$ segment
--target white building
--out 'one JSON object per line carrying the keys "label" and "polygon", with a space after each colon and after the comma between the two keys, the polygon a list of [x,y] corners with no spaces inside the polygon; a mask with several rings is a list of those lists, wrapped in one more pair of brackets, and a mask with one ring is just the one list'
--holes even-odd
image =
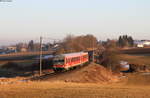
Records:
{"label": "white building", "polygon": [[142,48],[145,46],[142,44],[137,44],[137,47]]}
{"label": "white building", "polygon": [[9,50],[14,50],[18,49],[14,46],[10,46],[6,48]]}
{"label": "white building", "polygon": [[136,46],[141,48],[146,46],[150,46],[150,40],[135,40],[134,43]]}
{"label": "white building", "polygon": [[150,41],[144,41],[144,43],[142,44],[149,46],[150,46]]}

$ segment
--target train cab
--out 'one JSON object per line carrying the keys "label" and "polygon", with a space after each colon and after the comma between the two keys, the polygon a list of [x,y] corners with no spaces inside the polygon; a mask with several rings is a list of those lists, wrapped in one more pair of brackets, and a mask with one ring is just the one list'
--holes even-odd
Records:
{"label": "train cab", "polygon": [[65,60],[63,56],[62,55],[58,55],[54,57],[53,62],[53,69],[55,70],[59,70],[64,69]]}

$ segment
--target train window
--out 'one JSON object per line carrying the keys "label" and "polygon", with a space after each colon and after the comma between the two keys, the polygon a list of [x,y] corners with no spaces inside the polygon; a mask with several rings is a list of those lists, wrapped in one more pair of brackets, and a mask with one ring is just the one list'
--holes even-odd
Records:
{"label": "train window", "polygon": [[75,58],[71,58],[71,62],[79,61],[80,59],[80,57],[73,57]]}
{"label": "train window", "polygon": [[75,57],[71,59],[72,62],[76,61],[76,58]]}
{"label": "train window", "polygon": [[69,63],[70,63],[70,59],[67,59],[66,62]]}
{"label": "train window", "polygon": [[75,58],[73,58],[73,63],[75,60]]}
{"label": "train window", "polygon": [[64,64],[64,59],[60,60],[62,59],[58,60],[54,60],[54,62],[53,60],[54,64]]}
{"label": "train window", "polygon": [[64,60],[54,60],[54,62],[64,62]]}
{"label": "train window", "polygon": [[67,62],[70,62],[70,59],[67,59]]}
{"label": "train window", "polygon": [[76,61],[78,61],[78,57],[76,57]]}
{"label": "train window", "polygon": [[72,57],[71,62],[73,62],[73,58]]}
{"label": "train window", "polygon": [[75,61],[77,61],[76,57],[75,56]]}

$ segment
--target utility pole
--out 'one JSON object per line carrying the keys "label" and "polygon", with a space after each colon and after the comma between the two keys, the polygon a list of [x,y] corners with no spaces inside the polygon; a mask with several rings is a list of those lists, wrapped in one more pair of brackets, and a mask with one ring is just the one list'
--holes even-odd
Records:
{"label": "utility pole", "polygon": [[42,73],[42,37],[40,37],[40,73],[39,73],[41,77]]}
{"label": "utility pole", "polygon": [[94,37],[92,41],[93,47],[93,59],[92,57],[94,63]]}

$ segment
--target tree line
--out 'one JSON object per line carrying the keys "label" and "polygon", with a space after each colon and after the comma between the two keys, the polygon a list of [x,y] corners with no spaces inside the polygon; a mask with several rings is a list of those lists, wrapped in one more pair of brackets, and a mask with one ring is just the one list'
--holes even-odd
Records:
{"label": "tree line", "polygon": [[118,46],[121,47],[133,47],[134,45],[134,41],[132,37],[127,35],[122,35],[124,36],[119,36],[118,42]]}

